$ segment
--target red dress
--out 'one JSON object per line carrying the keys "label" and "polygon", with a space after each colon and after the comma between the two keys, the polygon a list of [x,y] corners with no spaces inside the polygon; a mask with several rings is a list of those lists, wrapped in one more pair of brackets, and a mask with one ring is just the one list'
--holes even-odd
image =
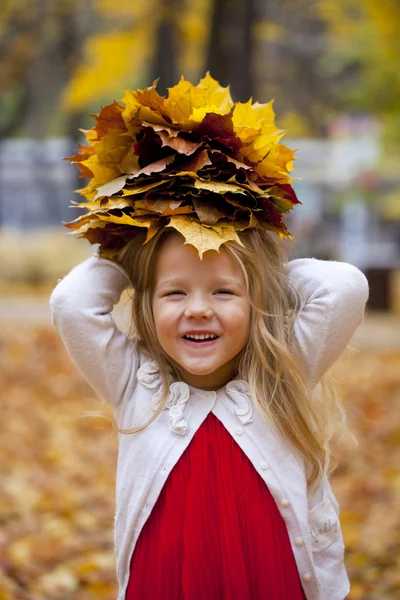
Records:
{"label": "red dress", "polygon": [[267,487],[247,457],[217,417],[210,413],[171,472],[153,509],[139,537],[131,559],[130,575],[125,600],[304,600],[304,596],[285,524]]}

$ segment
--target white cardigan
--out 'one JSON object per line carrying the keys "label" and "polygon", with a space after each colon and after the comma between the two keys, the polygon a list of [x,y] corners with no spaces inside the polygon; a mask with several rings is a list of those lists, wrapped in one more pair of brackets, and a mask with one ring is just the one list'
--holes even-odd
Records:
{"label": "white cardigan", "polygon": [[[235,379],[216,392],[194,388],[183,382],[171,382],[167,407],[152,424],[139,433],[131,435],[119,434],[119,448],[116,487],[115,549],[119,590],[118,600],[124,600],[129,576],[130,559],[140,533],[171,471],[210,411],[220,420],[250,460],[268,487],[285,521],[303,587],[307,600],[343,600],[349,592],[349,584],[343,561],[344,547],[339,521],[339,508],[327,479],[313,495],[307,490],[304,460],[297,450],[263,419],[253,407],[246,381]],[[123,268],[114,262],[94,255],[78,265],[58,283],[50,298],[52,324],[56,326],[75,365],[100,396],[110,404],[120,427],[129,428],[140,418],[149,418],[159,399],[161,382],[156,364],[138,352],[136,344],[117,328],[110,314],[124,289],[131,285]],[[296,259],[287,264],[289,276],[301,290],[306,299],[306,305],[295,322],[296,353],[299,357],[311,389],[342,353],[362,319],[368,295],[368,284],[365,277],[357,268],[345,263],[312,259]]]}

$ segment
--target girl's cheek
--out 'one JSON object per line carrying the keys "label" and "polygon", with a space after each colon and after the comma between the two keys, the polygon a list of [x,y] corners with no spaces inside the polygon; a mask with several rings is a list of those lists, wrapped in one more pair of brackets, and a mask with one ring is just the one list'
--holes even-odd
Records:
{"label": "girl's cheek", "polygon": [[158,318],[159,322],[163,322],[164,326],[171,324],[176,321],[179,315],[180,311],[178,307],[173,305],[169,305],[167,306],[163,306],[159,308],[158,314]]}

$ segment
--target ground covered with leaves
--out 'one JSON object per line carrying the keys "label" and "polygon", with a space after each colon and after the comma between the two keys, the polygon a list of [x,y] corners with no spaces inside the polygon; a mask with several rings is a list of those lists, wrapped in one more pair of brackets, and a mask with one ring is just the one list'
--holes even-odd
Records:
{"label": "ground covered with leaves", "polygon": [[[72,365],[54,328],[27,324],[23,326],[2,322],[0,329],[0,352],[1,420],[3,427],[0,450],[0,600],[115,600],[117,593],[113,545],[114,481],[116,462],[116,435],[108,418],[110,414],[104,403],[97,398]],[[393,600],[400,597],[400,512],[397,508],[400,504],[400,353],[395,351],[365,350],[353,354],[347,354],[334,369],[334,375],[342,385],[350,422],[359,442],[358,447],[346,445],[341,452],[341,464],[333,478],[333,486],[341,505],[342,523],[347,550],[346,561],[352,584],[351,599],[356,600]],[[85,416],[85,412],[100,410],[104,418]]]}

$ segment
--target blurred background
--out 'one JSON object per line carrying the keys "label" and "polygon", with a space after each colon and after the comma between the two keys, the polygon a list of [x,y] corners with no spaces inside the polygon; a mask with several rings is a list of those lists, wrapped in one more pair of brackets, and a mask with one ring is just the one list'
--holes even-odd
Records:
{"label": "blurred background", "polygon": [[[353,584],[350,599],[383,600],[400,598],[400,488],[400,132],[400,4],[399,0],[106,0],[0,0],[0,354],[1,418],[6,427],[0,445],[0,599],[111,599],[116,597],[112,540],[116,438],[101,404],[104,417],[86,418],[86,412],[99,410],[99,400],[75,370],[49,321],[48,297],[57,280],[94,251],[87,241],[73,238],[62,224],[78,215],[69,205],[75,189],[83,185],[75,168],[61,159],[72,154],[83,137],[80,129],[90,128],[101,105],[122,97],[124,89],[146,87],[159,78],[158,90],[165,93],[182,75],[196,84],[207,70],[224,85],[230,84],[233,100],[267,102],[274,97],[277,125],[288,131],[283,143],[298,148],[294,186],[302,203],[286,221],[297,242],[288,248],[289,255],[348,261],[362,270],[370,282],[370,297],[365,319],[348,350],[332,371],[341,387],[351,426],[360,444],[342,451],[342,460],[332,482],[341,503],[349,573]],[[114,313],[120,328],[128,327],[129,299],[124,296]]]}

